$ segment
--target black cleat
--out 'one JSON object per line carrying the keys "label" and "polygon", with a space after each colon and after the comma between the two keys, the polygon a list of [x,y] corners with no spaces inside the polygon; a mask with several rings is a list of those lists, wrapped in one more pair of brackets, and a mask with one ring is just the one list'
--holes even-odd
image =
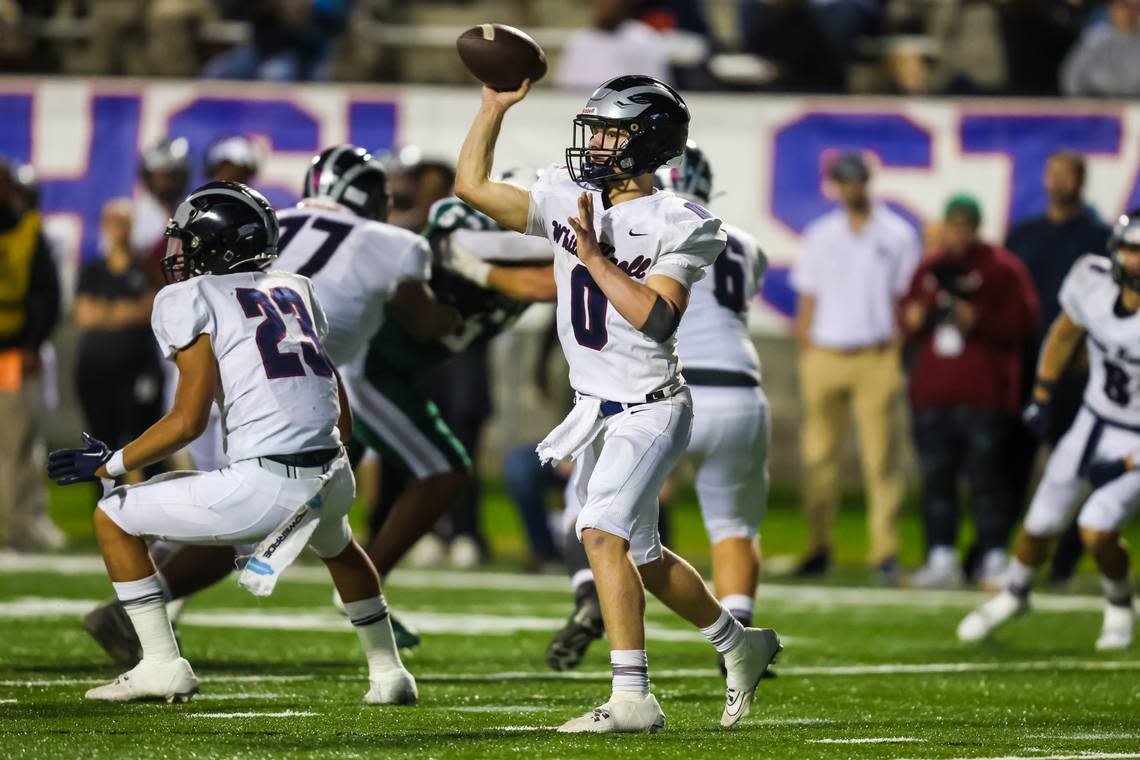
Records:
{"label": "black cleat", "polygon": [[819,550],[804,558],[795,569],[792,574],[794,577],[803,578],[811,578],[823,576],[829,571],[831,564],[831,556],[829,550]]}
{"label": "black cleat", "polygon": [[142,657],[141,645],[130,619],[120,601],[112,600],[101,605],[85,615],[82,621],[83,628],[107,653],[115,663],[123,667],[132,668],[139,663]]}
{"label": "black cleat", "polygon": [[589,584],[578,591],[574,611],[563,628],[557,632],[547,648],[547,663],[555,671],[571,670],[579,665],[591,643],[604,635],[604,626],[594,584]]}

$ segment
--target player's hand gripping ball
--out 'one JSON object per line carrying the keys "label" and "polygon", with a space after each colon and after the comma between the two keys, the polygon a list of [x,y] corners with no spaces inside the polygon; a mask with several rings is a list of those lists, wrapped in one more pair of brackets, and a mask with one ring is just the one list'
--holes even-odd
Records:
{"label": "player's hand gripping ball", "polygon": [[517,28],[500,24],[481,24],[465,31],[457,40],[456,45],[460,58],[473,75],[493,90],[504,92],[512,92],[519,89],[525,79],[534,84],[547,73],[546,57],[540,46],[528,35]]}

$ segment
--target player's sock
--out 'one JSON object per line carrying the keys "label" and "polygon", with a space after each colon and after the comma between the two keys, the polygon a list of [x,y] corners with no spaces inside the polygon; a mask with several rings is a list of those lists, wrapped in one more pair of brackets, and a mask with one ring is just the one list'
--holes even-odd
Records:
{"label": "player's sock", "polygon": [[726,596],[720,600],[721,605],[744,627],[749,627],[752,625],[754,605],[754,599],[752,596],[743,594],[732,594]]}
{"label": "player's sock", "polygon": [[649,694],[649,681],[646,650],[611,650],[612,679],[612,701],[629,700],[640,700]]}
{"label": "player's sock", "polygon": [[1006,590],[1016,597],[1024,599],[1029,595],[1036,569],[1021,562],[1015,555],[1009,562],[1006,579]]}
{"label": "player's sock", "polygon": [[163,592],[156,573],[145,578],[133,581],[112,583],[116,594],[129,617],[137,635],[143,651],[143,659],[161,662],[176,660],[181,657],[166,610]]}
{"label": "player's sock", "polygon": [[355,628],[368,662],[370,675],[375,676],[381,673],[403,667],[395,642],[385,598],[381,595],[344,604],[346,615]]}
{"label": "player's sock", "polygon": [[744,641],[744,629],[741,623],[726,609],[722,609],[722,613],[715,623],[709,626],[701,629],[702,634],[712,643],[718,653],[723,654],[730,671],[737,656],[744,656],[740,646]]}
{"label": "player's sock", "polygon": [[580,589],[587,584],[594,585],[594,576],[592,570],[588,569],[575,571],[571,577],[571,587],[576,596]]}
{"label": "player's sock", "polygon": [[1122,607],[1131,607],[1133,597],[1133,585],[1131,574],[1127,573],[1122,579],[1112,579],[1103,575],[1099,576],[1106,601],[1112,605]]}

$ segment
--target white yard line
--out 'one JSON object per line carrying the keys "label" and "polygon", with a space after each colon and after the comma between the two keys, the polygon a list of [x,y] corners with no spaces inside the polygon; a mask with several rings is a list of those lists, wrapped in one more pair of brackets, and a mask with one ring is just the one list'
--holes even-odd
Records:
{"label": "white yard line", "polygon": [[18,699],[9,698],[0,699],[0,704],[13,704],[18,703]]}
{"label": "white yard line", "polygon": [[[946,760],[1135,760],[1140,758],[1140,753],[1114,753],[1094,752],[1090,751],[1077,754],[1053,755],[1014,755],[987,757],[964,757],[950,758]],[[920,760],[918,759],[903,759],[898,760]]]}
{"label": "white yard line", "polygon": [[515,726],[504,726],[488,727],[493,730],[518,732],[531,731],[554,731],[556,727],[550,726],[524,726],[519,725]]}
{"label": "white yard line", "polygon": [[[972,591],[939,591],[859,587],[851,588],[790,584],[761,584],[757,592],[761,605],[765,600],[796,606],[821,607],[903,607],[933,609],[968,609],[984,599],[986,595]],[[475,589],[520,592],[569,592],[568,580],[559,576],[518,574],[501,572],[397,569],[388,580],[393,587],[447,589]],[[37,572],[70,575],[104,575],[102,559],[95,555],[24,554],[0,550],[0,574]],[[1035,610],[1050,612],[1101,611],[1103,602],[1099,597],[1038,593],[1033,596]],[[289,568],[281,582],[330,584],[327,571],[320,567],[302,565]]]}
{"label": "white yard line", "polygon": [[269,712],[255,711],[216,713],[186,713],[187,717],[200,718],[229,719],[261,717],[270,717],[274,718],[293,717],[307,717],[316,716],[321,713],[310,711],[306,711],[284,710],[286,711]]}
{"label": "white yard line", "polygon": [[268,692],[237,692],[235,693],[211,693],[199,694],[194,697],[194,701],[217,701],[240,700],[272,700],[287,697],[285,695]]}
{"label": "white yard line", "polygon": [[558,708],[554,707],[543,707],[531,705],[462,705],[460,706],[441,706],[430,708],[446,712],[483,713],[530,713],[551,711]]}
{"label": "white yard line", "polygon": [[927,740],[911,737],[859,737],[855,738],[832,738],[810,739],[807,742],[818,744],[841,744],[845,745],[862,744],[908,743],[925,743]]}

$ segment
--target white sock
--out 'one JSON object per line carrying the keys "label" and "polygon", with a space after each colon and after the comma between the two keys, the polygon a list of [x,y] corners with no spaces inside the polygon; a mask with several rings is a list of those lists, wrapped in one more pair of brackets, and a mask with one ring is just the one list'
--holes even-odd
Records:
{"label": "white sock", "polygon": [[611,699],[619,701],[640,699],[649,694],[649,681],[646,650],[611,650],[612,679],[612,694]]}
{"label": "white sock", "polygon": [[1100,577],[1102,588],[1107,602],[1115,606],[1131,606],[1133,593],[1133,586],[1131,574],[1127,573],[1123,578],[1115,580],[1102,575]]}
{"label": "white sock", "polygon": [[571,578],[571,585],[572,591],[576,592],[585,584],[594,582],[594,576],[591,569],[583,569],[575,572]]}
{"label": "white sock", "polygon": [[383,594],[377,596],[344,604],[345,613],[355,628],[368,662],[370,677],[374,677],[384,672],[403,667],[395,642],[388,609]]}
{"label": "white sock", "polygon": [[928,564],[932,567],[944,567],[956,564],[958,560],[954,547],[943,545],[936,545],[931,547],[928,553]]}
{"label": "white sock", "polygon": [[116,595],[130,618],[143,650],[143,660],[162,662],[177,660],[180,656],[177,645],[166,610],[162,588],[156,574],[139,580],[116,583],[112,582]]}
{"label": "white sock", "polygon": [[754,605],[754,599],[752,596],[743,594],[732,594],[726,596],[720,600],[721,605],[737,620],[745,627],[751,626],[753,617]]}
{"label": "white sock", "polygon": [[1036,569],[1021,562],[1015,555],[1010,559],[1007,570],[1006,583],[1006,590],[1016,596],[1023,597],[1028,596]]}
{"label": "white sock", "polygon": [[727,609],[722,608],[722,612],[719,618],[712,625],[700,629],[702,634],[712,643],[718,653],[726,655],[740,644],[743,640],[744,629],[740,622],[734,618]]}

